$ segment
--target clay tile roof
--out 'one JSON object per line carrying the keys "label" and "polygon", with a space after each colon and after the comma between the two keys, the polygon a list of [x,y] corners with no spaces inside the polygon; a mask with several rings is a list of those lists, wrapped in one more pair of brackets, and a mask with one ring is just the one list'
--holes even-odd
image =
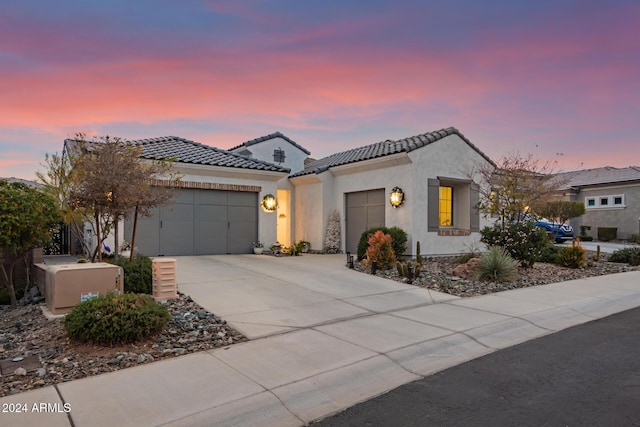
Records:
{"label": "clay tile roof", "polygon": [[[288,172],[291,170],[263,161],[249,158],[217,148],[209,146],[179,137],[171,136],[127,141],[127,142],[135,146],[141,146],[143,151],[141,157],[146,159],[163,160],[169,160],[180,163],[185,163],[248,169],[281,172]],[[66,140],[65,143],[69,142],[73,142],[73,140]]]}
{"label": "clay tile roof", "polygon": [[331,155],[307,164],[304,170],[290,176],[293,177],[323,172],[333,167],[363,161],[403,152],[409,152],[427,145],[453,134],[457,135],[488,161],[495,166],[494,162],[474,145],[454,127],[448,128],[398,140],[387,140],[337,153]]}
{"label": "clay tile roof", "polygon": [[562,187],[567,188],[574,188],[593,185],[618,183],[632,181],[640,181],[640,167],[636,166],[632,166],[624,168],[619,168],[607,166],[605,167],[590,169],[567,172],[556,174],[557,177],[563,180],[567,180],[567,183]]}

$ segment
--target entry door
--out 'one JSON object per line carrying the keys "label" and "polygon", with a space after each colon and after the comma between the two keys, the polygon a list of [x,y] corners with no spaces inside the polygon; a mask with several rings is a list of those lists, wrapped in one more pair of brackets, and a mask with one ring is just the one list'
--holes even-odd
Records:
{"label": "entry door", "polygon": [[346,250],[354,254],[357,252],[357,247],[361,234],[366,230],[370,228],[385,225],[385,189],[377,189],[365,191],[348,193],[346,195]]}

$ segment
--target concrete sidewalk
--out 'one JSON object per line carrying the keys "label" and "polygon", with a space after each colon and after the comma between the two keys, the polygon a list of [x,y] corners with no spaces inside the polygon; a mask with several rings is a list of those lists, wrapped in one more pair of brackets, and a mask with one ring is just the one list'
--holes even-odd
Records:
{"label": "concrete sidewalk", "polygon": [[[11,403],[26,404],[29,413],[0,413],[1,425],[124,426],[186,425],[250,425],[299,426],[331,414],[422,377],[497,350],[614,313],[640,306],[640,272],[603,276],[462,299],[347,270],[341,257],[307,255],[296,259],[252,256],[178,258],[180,289],[251,337],[249,342],[61,384],[0,399],[0,409]],[[33,403],[70,405],[70,413],[32,413]]]}

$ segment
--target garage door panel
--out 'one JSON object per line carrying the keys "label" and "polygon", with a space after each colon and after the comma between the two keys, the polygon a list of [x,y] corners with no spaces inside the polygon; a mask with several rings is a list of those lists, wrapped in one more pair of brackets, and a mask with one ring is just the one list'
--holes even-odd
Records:
{"label": "garage door panel", "polygon": [[[251,253],[251,243],[258,239],[258,193],[194,189],[182,189],[176,192],[172,204],[155,209],[153,217],[139,219],[136,245],[141,253],[149,256],[166,255],[194,255],[236,253]],[[131,237],[132,220],[126,220],[125,225],[125,236]]]}
{"label": "garage door panel", "polygon": [[[158,231],[160,226],[159,209],[155,208],[151,211],[151,216],[147,217],[138,216],[135,245],[137,252],[149,256],[155,256],[159,253],[160,247],[160,236]],[[133,228],[133,221],[134,223],[133,213],[130,214],[132,215],[125,220],[125,240],[130,243],[132,242]]]}
{"label": "garage door panel", "polygon": [[365,191],[346,193],[346,250],[356,254],[357,246],[362,232],[370,228],[385,225],[385,204],[386,198],[384,189],[377,189]]}
{"label": "garage door panel", "polygon": [[229,206],[234,206],[257,207],[257,193],[245,192],[228,192],[229,200]]}
{"label": "garage door panel", "polygon": [[222,205],[226,206],[228,203],[228,192],[224,191],[212,190],[201,190],[198,194],[198,200],[199,204],[216,205]]}
{"label": "garage door panel", "polygon": [[228,225],[227,214],[227,206],[198,205],[198,219],[196,222],[196,254],[225,254],[227,251],[227,229]]}
{"label": "garage door panel", "polygon": [[160,255],[188,255],[194,253],[194,205],[180,204],[175,204],[171,208],[162,210],[160,228]]}

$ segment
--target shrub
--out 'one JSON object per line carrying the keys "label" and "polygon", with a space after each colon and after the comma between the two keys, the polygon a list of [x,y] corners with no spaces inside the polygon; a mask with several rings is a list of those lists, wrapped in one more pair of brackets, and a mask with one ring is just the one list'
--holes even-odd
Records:
{"label": "shrub", "polygon": [[406,252],[407,233],[399,227],[394,226],[390,228],[384,227],[377,227],[371,228],[363,232],[358,243],[357,254],[358,260],[362,260],[367,252],[369,238],[377,231],[382,231],[386,234],[390,235],[392,239],[391,245],[396,258],[400,258]]}
{"label": "shrub", "polygon": [[598,226],[597,231],[598,240],[606,242],[606,241],[615,240],[617,237],[617,228],[613,227],[599,227]]}
{"label": "shrub", "polygon": [[127,293],[137,293],[152,294],[152,260],[148,257],[141,255],[136,255],[131,262],[127,257],[119,257],[117,264],[123,268],[124,274],[124,291]]}
{"label": "shrub", "polygon": [[581,246],[579,241],[574,241],[571,247],[565,247],[560,250],[558,254],[558,260],[559,264],[566,267],[575,268],[579,268],[583,267],[586,261],[586,250]]}
{"label": "shrub", "polygon": [[[636,265],[640,264],[640,247],[631,247],[629,248],[620,249],[615,251],[609,256],[608,261],[612,262],[621,263],[627,263]],[[634,264],[637,262],[639,264]]]}
{"label": "shrub", "polygon": [[475,275],[476,280],[485,280],[502,283],[503,282],[510,282],[515,280],[517,276],[517,263],[504,247],[492,246],[488,252],[482,255],[476,268]]}
{"label": "shrub", "polygon": [[65,318],[64,325],[69,338],[85,343],[90,343],[106,345],[113,345],[133,342],[145,339],[160,332],[171,318],[166,308],[158,304],[150,296],[139,294],[125,294],[119,295],[108,293],[81,303],[75,307]]}
{"label": "shrub", "polygon": [[558,255],[563,248],[556,246],[549,242],[544,248],[541,252],[540,257],[538,260],[540,262],[555,264],[559,264],[559,260]]}
{"label": "shrub", "polygon": [[396,259],[392,247],[392,239],[390,235],[386,234],[382,231],[377,231],[369,238],[367,251],[366,252],[366,258],[368,265],[373,261],[377,261],[377,268],[382,270],[389,269],[394,264]]}
{"label": "shrub", "polygon": [[503,228],[498,222],[492,227],[485,227],[481,232],[481,241],[490,247],[495,246],[501,246],[515,259],[519,261],[523,267],[528,268],[533,266],[535,262],[541,258],[543,252],[549,243],[546,232],[543,228],[537,227],[533,222],[527,221],[513,223]]}

